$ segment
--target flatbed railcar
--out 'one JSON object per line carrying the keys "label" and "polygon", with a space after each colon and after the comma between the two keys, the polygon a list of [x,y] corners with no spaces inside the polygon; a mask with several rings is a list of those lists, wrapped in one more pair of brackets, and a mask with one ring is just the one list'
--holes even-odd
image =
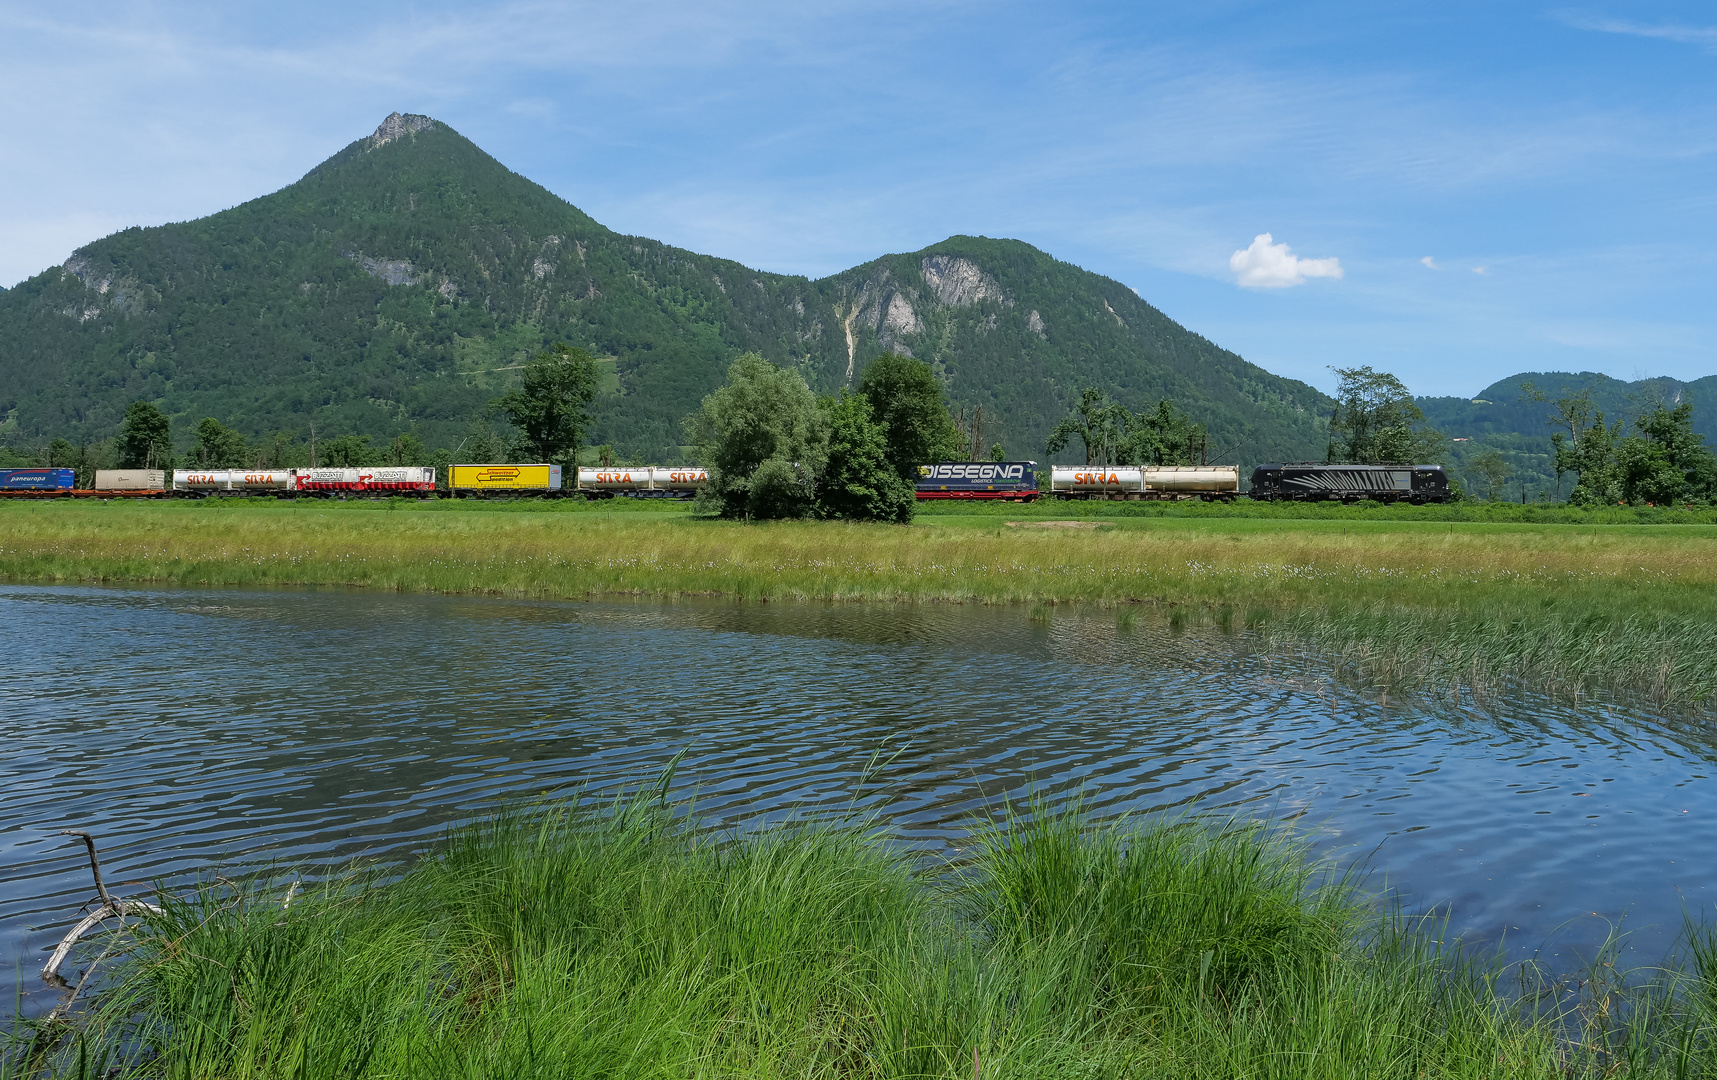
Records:
{"label": "flatbed railcar", "polygon": [[1192,499],[1231,501],[1239,495],[1239,466],[1052,466],[1050,494],[1058,499],[1163,500],[1171,501]]}
{"label": "flatbed railcar", "polygon": [[915,494],[916,500],[998,500],[1028,502],[1034,501],[1040,495],[1034,461],[1009,462],[944,462],[919,466]]}
{"label": "flatbed railcar", "polygon": [[1271,463],[1258,466],[1252,474],[1249,495],[1253,500],[1326,501],[1355,502],[1368,499],[1384,502],[1406,501],[1414,504],[1439,503],[1449,500],[1450,490],[1447,475],[1441,465],[1410,464],[1353,465],[1352,464],[1303,463]]}

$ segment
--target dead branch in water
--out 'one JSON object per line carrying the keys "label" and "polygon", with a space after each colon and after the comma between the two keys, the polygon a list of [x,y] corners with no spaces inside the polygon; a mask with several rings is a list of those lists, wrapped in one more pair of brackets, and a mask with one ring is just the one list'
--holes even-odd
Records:
{"label": "dead branch in water", "polygon": [[164,913],[160,907],[141,901],[116,898],[109,893],[102,879],[95,842],[90,833],[79,830],[62,830],[60,834],[80,837],[88,850],[91,868],[101,905],[81,920],[67,933],[42,969],[42,980],[53,987],[73,990],[72,996],[55,1010],[56,1014],[68,1007],[81,991],[89,976],[88,970],[75,987],[60,974],[60,969],[69,957],[72,949],[83,936],[109,918]]}

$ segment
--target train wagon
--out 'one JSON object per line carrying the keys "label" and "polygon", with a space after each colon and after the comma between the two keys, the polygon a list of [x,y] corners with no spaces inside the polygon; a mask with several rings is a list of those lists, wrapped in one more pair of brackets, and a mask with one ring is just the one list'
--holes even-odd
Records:
{"label": "train wagon", "polygon": [[496,493],[501,494],[525,494],[560,493],[562,485],[562,466],[548,464],[458,464],[449,466],[449,489],[455,497]]}
{"label": "train wagon", "polygon": [[1034,461],[1010,462],[946,462],[919,466],[915,492],[917,500],[954,499],[983,499],[1031,502],[1039,495]]}
{"label": "train wagon", "polygon": [[1348,502],[1370,499],[1386,502],[1407,501],[1417,504],[1446,501],[1450,495],[1449,481],[1441,465],[1357,465],[1314,463],[1273,463],[1258,466],[1251,476],[1250,497],[1257,500],[1331,501],[1338,500]]}
{"label": "train wagon", "polygon": [[1145,497],[1161,499],[1200,498],[1207,500],[1230,501],[1240,493],[1240,468],[1236,465],[1147,466],[1143,468]]}
{"label": "train wagon", "polygon": [[0,494],[29,496],[34,495],[68,493],[75,487],[75,470],[68,468],[0,469]]}
{"label": "train wagon", "polygon": [[1139,467],[1117,466],[1089,466],[1085,467],[1051,466],[1051,494],[1059,498],[1139,498],[1144,490],[1143,470]]}
{"label": "train wagon", "polygon": [[423,494],[433,494],[436,487],[435,469],[431,467],[406,466],[402,467],[322,468],[292,470],[294,490],[309,493],[374,493],[383,492]]}
{"label": "train wagon", "polygon": [[174,470],[173,475],[172,490],[179,492],[195,492],[205,494],[221,492],[277,492],[294,490],[294,469],[224,469],[219,470]]}
{"label": "train wagon", "polygon": [[634,498],[691,498],[709,483],[707,469],[697,466],[608,466],[604,467],[579,467],[576,476],[576,489],[590,499],[612,498],[617,495]]}
{"label": "train wagon", "polygon": [[166,474],[164,470],[144,469],[124,470],[97,470],[95,476],[94,491],[106,493],[135,494],[160,494],[166,490]]}
{"label": "train wagon", "polygon": [[1054,497],[1064,499],[1178,500],[1195,498],[1230,501],[1239,493],[1239,466],[1053,466],[1051,472],[1051,492]]}

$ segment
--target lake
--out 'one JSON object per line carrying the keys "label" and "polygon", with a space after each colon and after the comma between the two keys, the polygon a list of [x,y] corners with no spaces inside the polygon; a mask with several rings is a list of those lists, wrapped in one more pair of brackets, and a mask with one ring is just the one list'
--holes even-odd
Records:
{"label": "lake", "polygon": [[674,783],[717,828],[818,810],[873,812],[906,842],[958,855],[966,823],[1032,791],[1057,800],[1079,795],[1092,813],[1187,812],[1297,820],[1333,859],[1362,861],[1413,910],[1440,910],[1459,935],[1573,968],[1616,924],[1629,931],[1633,959],[1652,963],[1672,945],[1685,913],[1703,917],[1717,895],[1717,800],[1707,782],[1717,755],[1710,717],[1607,702],[1563,703],[1525,692],[1477,702],[1403,700],[1334,687],[1314,659],[1265,656],[1246,633],[1175,632],[1144,617],[1128,632],[1111,612],[1062,608],[1035,622],[1022,607],[685,603],[548,603],[325,590],[236,591],[0,586],[0,735],[0,949],[32,1012],[49,1000],[36,971],[93,891],[81,845],[57,830],[83,828],[98,836],[109,886],[122,894],[273,865],[316,871],[361,857],[400,861],[434,843],[448,825],[504,801],[647,782],[682,752]]}

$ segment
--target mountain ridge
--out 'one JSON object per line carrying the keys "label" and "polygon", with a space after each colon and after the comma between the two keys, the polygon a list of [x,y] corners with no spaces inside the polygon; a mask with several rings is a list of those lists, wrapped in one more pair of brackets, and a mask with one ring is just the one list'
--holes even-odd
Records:
{"label": "mountain ridge", "polygon": [[395,114],[281,190],[193,221],[121,231],[78,248],[66,261],[0,294],[0,438],[96,440],[112,433],[125,406],[139,397],[159,402],[181,429],[210,414],[254,436],[314,426],[320,436],[417,430],[432,442],[452,444],[517,377],[517,364],[554,339],[590,348],[609,364],[592,437],[634,456],[672,457],[681,443],[680,419],[721,381],[731,357],[749,349],[800,369],[819,393],[850,384],[869,357],[891,348],[931,362],[956,408],[984,408],[1009,456],[1039,458],[1047,432],[1090,384],[1140,410],[1167,396],[1211,428],[1211,451],[1225,461],[1321,455],[1330,400],[1310,385],[1277,376],[1179,325],[1123,284],[1064,262],[1020,241],[955,235],[916,252],[889,254],[821,279],[777,274],[609,229],[560,197],[502,165],[448,126],[423,115]]}

